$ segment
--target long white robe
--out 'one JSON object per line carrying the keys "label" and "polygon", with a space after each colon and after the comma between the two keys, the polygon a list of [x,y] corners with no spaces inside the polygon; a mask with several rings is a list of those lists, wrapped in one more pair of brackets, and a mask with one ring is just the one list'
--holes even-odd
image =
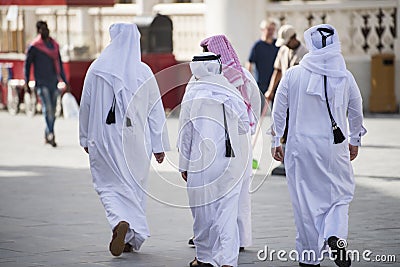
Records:
{"label": "long white robe", "polygon": [[207,50],[221,56],[220,58],[222,65],[222,73],[227,80],[235,87],[239,90],[245,102],[252,107],[248,111],[249,120],[251,131],[252,132],[245,135],[240,135],[240,144],[243,146],[241,151],[247,151],[248,155],[242,155],[248,159],[248,163],[246,166],[245,176],[243,178],[243,183],[239,199],[238,223],[239,231],[240,247],[247,247],[252,245],[252,231],[251,208],[250,184],[252,172],[252,159],[251,134],[255,133],[260,112],[261,106],[261,101],[257,84],[251,74],[245,68],[241,67],[237,54],[231,43],[225,35],[214,35],[203,40],[200,44],[203,47],[207,47]]}
{"label": "long white robe", "polygon": [[[188,172],[187,183],[189,202],[194,220],[193,229],[195,238],[196,256],[199,261],[209,263],[218,266],[226,265],[237,266],[239,245],[239,235],[237,222],[239,195],[241,189],[245,166],[247,162],[242,155],[239,135],[248,133],[249,123],[245,105],[238,91],[221,75],[210,75],[197,80],[192,79],[188,85],[181,106],[178,146],[180,154],[179,170]],[[222,104],[225,104],[226,119],[232,145],[236,157],[225,157],[225,136]]]}
{"label": "long white robe", "polygon": [[[318,258],[325,247],[327,238],[333,235],[346,240],[348,232],[348,216],[349,204],[353,198],[355,186],[352,167],[350,161],[348,140],[338,144],[334,144],[331,124],[323,92],[323,76],[307,69],[301,64],[289,69],[279,84],[272,113],[275,134],[273,147],[279,146],[279,140],[284,132],[286,120],[287,108],[289,108],[289,127],[284,160],[288,186],[293,208],[297,232],[296,241],[296,246],[301,262],[312,264],[319,264]],[[328,77],[327,90],[330,107],[335,120],[345,136],[349,136],[351,145],[359,146],[361,137],[365,132],[363,126],[362,101],[359,89],[351,73],[342,68],[338,73],[343,71],[345,76],[337,77]],[[304,250],[314,251],[316,258],[300,258]],[[335,85],[334,81],[341,81]],[[347,121],[350,125],[348,130]],[[311,61],[312,65],[316,61]]]}
{"label": "long white robe", "polygon": [[[151,154],[165,151],[169,149],[167,134],[165,125],[165,116],[158,87],[154,80],[154,77],[149,67],[143,63],[139,63],[137,81],[139,85],[145,83],[142,87],[140,87],[132,97],[132,103],[124,101],[125,97],[116,95],[117,102],[116,111],[116,123],[107,125],[105,121],[113,99],[113,84],[118,83],[117,79],[108,80],[90,71],[85,80],[80,109],[80,145],[89,149],[90,166],[95,190],[98,194],[105,209],[107,218],[112,230],[121,221],[128,221],[130,228],[125,239],[126,243],[130,243],[137,250],[150,235],[145,213],[146,203],[145,184],[148,176]],[[125,113],[130,120],[132,126],[127,127]]]}
{"label": "long white robe", "polygon": [[246,166],[245,176],[243,177],[243,181],[242,188],[240,193],[239,202],[238,220],[240,243],[240,247],[248,247],[252,245],[252,230],[251,207],[251,201],[250,186],[252,174],[252,163],[253,159],[252,150],[251,136],[255,133],[261,110],[261,101],[260,96],[259,89],[256,82],[251,74],[247,69],[243,68],[243,71],[246,76],[247,80],[245,88],[249,97],[250,102],[253,115],[255,119],[255,124],[251,126],[249,133],[240,136],[242,146],[246,146],[249,148],[242,148],[241,151],[248,151],[248,153],[243,156],[247,157],[248,162]]}

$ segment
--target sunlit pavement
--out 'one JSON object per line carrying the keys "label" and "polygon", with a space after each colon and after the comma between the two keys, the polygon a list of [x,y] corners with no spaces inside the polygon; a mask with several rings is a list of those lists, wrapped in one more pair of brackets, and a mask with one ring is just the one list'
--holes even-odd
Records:
{"label": "sunlit pavement", "polygon": [[[77,121],[59,118],[56,122],[56,133],[57,149],[44,144],[44,121],[40,114],[30,119],[23,114],[12,116],[2,110],[0,117],[0,266],[10,267],[17,266],[186,266],[194,257],[194,249],[187,246],[187,242],[192,233],[192,220],[190,211],[187,207],[187,198],[184,183],[176,169],[177,153],[175,147],[177,131],[177,118],[172,116],[168,120],[168,129],[173,150],[167,153],[167,161],[160,166],[153,161],[149,178],[147,215],[152,236],[146,241],[140,251],[113,258],[108,249],[111,234],[102,206],[92,186],[87,156],[79,146]],[[360,262],[354,262],[352,266],[399,266],[400,259],[400,115],[369,115],[364,123],[368,130],[358,157],[353,163],[357,186],[354,200],[350,206],[349,249],[360,252]],[[240,253],[239,266],[299,266],[289,258],[289,252],[294,249],[295,229],[285,178],[281,176],[268,176],[268,171],[276,164],[269,155],[269,140],[265,133],[269,120],[267,116],[255,152],[260,164],[252,184],[253,218],[253,245]],[[256,256],[265,257],[260,251],[267,247],[269,252],[283,250],[287,252],[278,259],[278,253],[272,253],[273,261],[269,257],[263,262]],[[390,254],[396,256],[397,263],[378,263],[375,256],[390,258]],[[329,259],[325,259],[320,266],[336,266]]]}

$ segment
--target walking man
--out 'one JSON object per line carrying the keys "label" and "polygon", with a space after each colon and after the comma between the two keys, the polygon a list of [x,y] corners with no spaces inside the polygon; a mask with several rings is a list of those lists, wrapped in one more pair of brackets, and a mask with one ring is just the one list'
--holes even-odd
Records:
{"label": "walking man", "polygon": [[238,210],[239,198],[247,161],[242,155],[246,151],[240,151],[245,146],[241,146],[239,135],[249,132],[249,122],[246,106],[239,92],[222,74],[222,64],[220,64],[220,56],[210,52],[206,52],[194,57],[190,65],[193,76],[189,82],[182,102],[179,123],[178,149],[180,154],[179,161],[179,169],[183,178],[187,183],[189,201],[194,221],[193,227],[196,256],[189,266],[237,266],[239,250]]}
{"label": "walking man", "polygon": [[265,94],[268,88],[270,80],[274,70],[274,63],[279,49],[276,45],[276,39],[275,37],[277,24],[274,19],[270,18],[262,21],[260,25],[261,36],[259,40],[255,42],[251,50],[246,66],[247,70],[251,73],[253,72],[253,64],[255,67],[255,75],[261,96],[261,110],[264,110],[265,100],[264,94]]}
{"label": "walking man", "polygon": [[80,145],[89,153],[90,165],[94,186],[105,209],[107,218],[113,233],[109,248],[112,255],[119,256],[123,252],[138,250],[142,244],[150,235],[145,213],[146,196],[145,191],[151,156],[152,152],[158,163],[162,163],[164,158],[164,151],[169,149],[168,139],[165,126],[166,119],[157,83],[153,74],[148,66],[141,62],[140,47],[140,34],[135,24],[116,23],[110,26],[111,43],[107,46],[98,59],[93,62],[86,75],[82,97],[79,118]]}
{"label": "walking man", "polygon": [[51,144],[54,148],[57,146],[54,133],[55,115],[58,95],[60,94],[57,86],[60,78],[65,82],[68,92],[69,90],[69,86],[65,75],[59,50],[59,44],[54,39],[50,37],[47,23],[44,21],[37,21],[36,26],[38,35],[29,46],[26,55],[24,70],[25,76],[25,90],[30,90],[28,85],[29,83],[31,66],[34,65],[34,71],[35,87],[42,103],[42,112],[44,116],[46,124],[45,135],[45,143]]}
{"label": "walking man", "polygon": [[252,230],[251,207],[251,201],[250,188],[252,172],[252,165],[253,157],[251,141],[251,135],[255,134],[260,115],[261,104],[259,90],[255,81],[250,72],[241,66],[237,55],[232,45],[225,35],[215,35],[204,40],[200,43],[204,50],[221,55],[221,61],[223,66],[222,71],[224,76],[240,93],[246,105],[249,121],[250,131],[245,135],[240,135],[240,143],[248,148],[240,149],[250,153],[242,156],[246,157],[248,162],[243,180],[242,189],[240,194],[239,203],[238,220],[240,243],[240,250],[244,250],[244,248],[252,245]]}
{"label": "walking man", "polygon": [[[336,264],[341,267],[347,267],[352,264],[346,256],[345,246],[348,233],[348,218],[349,206],[354,194],[355,185],[351,163],[357,156],[358,148],[361,144],[361,138],[366,132],[363,126],[362,101],[359,89],[352,75],[346,68],[345,62],[341,54],[339,38],[336,29],[327,23],[309,28],[304,34],[306,45],[310,52],[304,56],[299,66],[292,67],[286,73],[278,87],[272,112],[273,121],[272,130],[273,135],[272,152],[274,159],[285,162],[285,166],[290,196],[293,208],[297,232],[296,241],[297,252],[300,256],[300,266],[320,266],[319,257],[328,246],[331,250]],[[288,107],[290,114],[286,151],[283,151],[280,140],[284,133]],[[311,251],[316,256],[311,258],[305,257],[304,251]]]}

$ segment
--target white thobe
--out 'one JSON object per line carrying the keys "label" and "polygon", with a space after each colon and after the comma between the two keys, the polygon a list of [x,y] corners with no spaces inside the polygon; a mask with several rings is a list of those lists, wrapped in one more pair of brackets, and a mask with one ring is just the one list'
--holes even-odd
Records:
{"label": "white thobe", "polygon": [[239,200],[238,222],[240,242],[240,247],[248,247],[252,245],[252,231],[251,208],[251,199],[250,188],[252,173],[252,163],[253,159],[251,137],[256,132],[257,124],[258,123],[261,110],[261,100],[258,86],[250,72],[246,69],[242,68],[247,79],[245,88],[250,102],[253,115],[255,119],[255,123],[250,128],[251,131],[246,134],[240,136],[241,140],[240,142],[242,146],[246,146],[249,148],[242,148],[241,151],[248,151],[247,157],[248,163],[246,166],[245,176],[243,178],[243,182]]}
{"label": "white thobe", "polygon": [[[348,214],[349,204],[353,197],[355,186],[352,167],[350,162],[348,141],[338,144],[334,144],[331,124],[325,100],[318,95],[308,94],[306,92],[311,72],[300,66],[295,66],[288,70],[278,87],[272,114],[275,134],[273,146],[280,146],[279,138],[283,136],[286,121],[287,107],[290,110],[288,132],[284,161],[289,191],[292,203],[297,231],[296,247],[299,254],[306,250],[313,250],[318,258],[325,245],[327,238],[333,235],[346,240],[348,232]],[[347,76],[342,84],[343,94],[341,100],[333,92],[329,76],[327,91],[332,114],[345,136],[350,136],[350,144],[360,147],[360,137],[366,132],[362,125],[363,118],[362,111],[362,101],[359,89],[351,73],[347,71]],[[302,263],[319,264],[318,260],[299,259]],[[347,120],[349,124],[349,132],[347,125]],[[321,82],[318,86],[324,86]]]}
{"label": "white thobe", "polygon": [[95,190],[98,194],[106,212],[107,218],[112,230],[121,221],[129,222],[130,228],[125,238],[125,243],[130,243],[137,251],[150,234],[145,214],[146,204],[145,184],[148,176],[151,154],[165,151],[169,149],[167,134],[165,125],[165,115],[158,87],[150,68],[143,63],[138,63],[138,70],[137,83],[142,86],[132,95],[130,103],[125,90],[124,96],[120,96],[123,90],[119,91],[116,97],[116,123],[108,125],[105,122],[113,100],[113,86],[121,82],[116,79],[108,80],[89,71],[86,77],[80,107],[80,145],[89,149],[90,166]]}
{"label": "white thobe", "polygon": [[[187,180],[188,195],[194,221],[193,228],[195,238],[196,256],[199,261],[210,263],[216,266],[228,265],[237,266],[239,245],[239,236],[237,219],[239,196],[241,189],[245,166],[247,162],[242,155],[247,152],[241,150],[240,139],[239,135],[247,133],[249,129],[249,122],[245,104],[238,91],[221,75],[203,77],[197,81],[192,80],[188,85],[181,107],[180,122],[178,145],[180,156],[179,165],[180,171],[187,171],[188,175]],[[223,111],[223,104],[225,105],[226,119],[231,142],[236,157],[225,157],[225,137]],[[212,89],[217,85],[223,85],[223,90],[216,94]]]}

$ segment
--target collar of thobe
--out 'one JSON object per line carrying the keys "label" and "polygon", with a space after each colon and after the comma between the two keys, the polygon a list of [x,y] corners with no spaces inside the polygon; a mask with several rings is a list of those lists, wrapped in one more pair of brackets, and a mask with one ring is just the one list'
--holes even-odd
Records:
{"label": "collar of thobe", "polygon": [[118,103],[118,93],[122,90],[131,95],[137,91],[138,87],[137,77],[139,76],[139,67],[141,63],[140,44],[140,34],[136,25],[131,23],[117,23],[111,25],[109,29],[111,40],[110,44],[105,48],[97,60],[91,66],[93,73],[102,77],[110,84],[113,77],[115,79],[112,85],[114,94],[117,98]]}
{"label": "collar of thobe", "polygon": [[[217,101],[223,103],[231,99],[236,99],[237,101],[232,102],[243,102],[243,98],[238,90],[221,74],[214,74],[212,75],[203,76],[199,78],[194,76],[192,78],[187,85],[186,92],[204,98],[209,98]],[[235,105],[231,108],[235,109],[233,111],[239,114],[244,111],[240,105]]]}
{"label": "collar of thobe", "polygon": [[[306,46],[309,51],[298,64],[304,68],[311,72],[306,91],[308,94],[320,96],[322,100],[325,100],[323,79],[323,75],[327,76],[327,87],[334,91],[335,99],[335,107],[341,106],[343,102],[344,87],[346,86],[347,79],[347,71],[344,59],[341,53],[341,48],[339,38],[336,29],[332,26],[328,24],[322,24],[309,28],[304,34]],[[321,46],[323,38],[318,29],[325,28],[333,30],[334,34],[326,38],[326,47]]]}
{"label": "collar of thobe", "polygon": [[225,95],[237,97],[239,99],[243,100],[243,98],[238,90],[221,74],[213,74],[215,75],[210,75],[199,78],[193,76],[189,82],[187,88],[188,91],[193,91],[198,90],[205,91],[213,95]]}

